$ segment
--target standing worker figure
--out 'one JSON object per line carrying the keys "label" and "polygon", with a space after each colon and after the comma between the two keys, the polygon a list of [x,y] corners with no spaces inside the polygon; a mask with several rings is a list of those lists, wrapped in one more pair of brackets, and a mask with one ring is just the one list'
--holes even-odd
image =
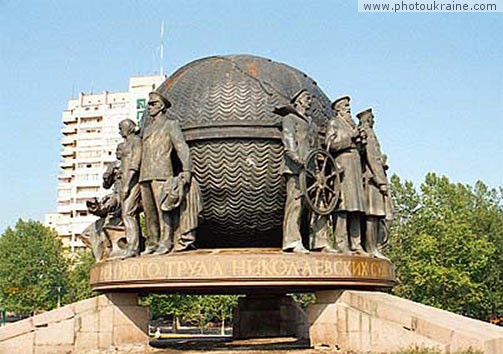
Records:
{"label": "standing worker figure", "polygon": [[362,173],[359,147],[361,143],[358,131],[354,122],[351,118],[350,100],[350,96],[343,96],[333,102],[332,107],[335,111],[335,115],[329,120],[326,135],[326,144],[328,149],[333,155],[336,163],[343,171],[341,181],[341,197],[335,211],[335,227],[334,234],[336,249],[342,253],[346,253],[353,252],[357,254],[366,255],[361,244],[361,221],[365,211],[365,206],[364,191],[362,181]]}
{"label": "standing worker figure", "polygon": [[[311,118],[307,113],[311,105],[312,100],[312,96],[307,90],[303,89],[294,95],[288,106],[277,108],[274,112],[282,116],[282,137],[284,148],[284,162],[283,173],[286,178],[286,192],[285,213],[283,223],[283,251],[288,252],[292,252],[305,253],[310,252],[303,246],[301,231],[303,224],[303,219],[306,215],[306,207],[300,187],[299,175],[306,158],[310,151],[319,147],[318,128]],[[305,217],[305,223],[309,219]]]}
{"label": "standing worker figure", "polygon": [[368,253],[377,258],[385,258],[381,253],[379,249],[379,236],[385,232],[383,229],[386,220],[392,220],[391,200],[388,188],[389,183],[386,174],[387,165],[386,156],[382,154],[379,142],[373,128],[374,124],[374,116],[371,108],[357,114],[359,121],[358,129],[362,138],[366,139],[366,143],[362,151],[362,160],[364,184],[366,199],[366,221],[365,248]]}
{"label": "standing worker figure", "polygon": [[[147,110],[148,115],[143,124],[141,133],[142,141],[142,154],[139,183],[143,202],[147,233],[147,249],[141,254],[165,254],[171,251],[175,245],[174,238],[174,219],[178,210],[168,210],[161,207],[165,199],[171,195],[174,188],[181,180],[185,186],[190,183],[192,167],[189,148],[184,139],[179,123],[167,115],[167,110],[171,105],[168,99],[157,92],[150,92]],[[175,176],[173,166],[172,156],[174,152],[181,164],[182,172]],[[184,242],[183,249],[174,249],[177,251],[187,249],[194,240]]]}
{"label": "standing worker figure", "polygon": [[121,177],[120,200],[122,220],[124,224],[128,247],[124,258],[134,257],[139,255],[140,247],[140,229],[139,216],[141,199],[139,181],[140,166],[142,153],[142,142],[140,137],[135,133],[137,126],[131,119],[124,119],[119,124],[119,133],[124,138],[123,147],[123,154],[120,167]]}

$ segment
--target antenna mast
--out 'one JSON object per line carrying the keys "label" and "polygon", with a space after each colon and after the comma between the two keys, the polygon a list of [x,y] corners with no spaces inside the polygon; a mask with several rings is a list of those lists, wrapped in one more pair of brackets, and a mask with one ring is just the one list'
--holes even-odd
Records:
{"label": "antenna mast", "polygon": [[163,76],[164,74],[163,58],[164,54],[163,38],[164,36],[164,23],[165,22],[161,21],[160,38],[160,75]]}

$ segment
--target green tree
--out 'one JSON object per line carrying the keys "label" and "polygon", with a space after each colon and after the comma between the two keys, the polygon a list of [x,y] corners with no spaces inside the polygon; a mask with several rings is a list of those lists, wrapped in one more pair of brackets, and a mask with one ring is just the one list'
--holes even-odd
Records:
{"label": "green tree", "polygon": [[502,273],[499,265],[502,259],[503,212],[501,206],[502,196],[501,191],[491,190],[481,182],[477,182],[474,187],[458,183],[451,183],[448,178],[428,173],[418,192],[411,182],[406,181],[402,183],[396,175],[391,180],[396,210],[396,221],[393,227],[388,253],[396,267],[399,284],[392,290],[395,294],[419,302],[480,319],[486,319],[490,316],[503,311],[501,300],[503,284]]}
{"label": "green tree", "polygon": [[25,315],[51,309],[57,306],[62,290],[67,289],[67,264],[63,255],[62,244],[53,230],[44,226],[40,222],[19,220],[14,228],[8,227],[0,239],[0,297],[2,301],[2,305],[10,311]]}
{"label": "green tree", "polygon": [[237,306],[238,300],[238,295],[208,295],[206,296],[202,296],[200,299],[203,308],[203,312],[207,314],[207,319],[214,319],[221,322],[221,335],[225,335],[225,326],[226,320],[232,319],[233,309]]}
{"label": "green tree", "polygon": [[75,258],[71,260],[68,276],[68,288],[65,293],[64,302],[66,303],[70,303],[86,299],[99,294],[92,290],[90,284],[90,269],[95,263],[95,259],[89,249],[84,251]]}
{"label": "green tree", "polygon": [[142,298],[142,305],[148,305],[151,313],[154,318],[157,318],[164,315],[173,315],[173,325],[172,323],[173,332],[177,332],[179,328],[181,320],[190,317],[190,314],[196,310],[196,305],[198,300],[197,296],[174,294],[165,295],[151,294]]}
{"label": "green tree", "polygon": [[164,295],[150,294],[142,299],[142,305],[148,305],[153,316],[155,318],[165,315],[173,315],[173,332],[178,331],[181,320],[195,323],[203,332],[203,327],[211,320],[216,320],[221,322],[221,333],[225,334],[225,323],[231,319],[233,309],[237,304],[237,300],[238,296],[234,295],[188,295],[176,294]]}

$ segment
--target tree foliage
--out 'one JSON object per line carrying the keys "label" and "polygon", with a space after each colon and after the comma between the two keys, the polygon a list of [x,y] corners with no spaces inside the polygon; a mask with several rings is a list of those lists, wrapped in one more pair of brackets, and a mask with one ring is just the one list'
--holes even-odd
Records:
{"label": "tree foliage", "polygon": [[11,311],[24,315],[54,308],[57,304],[61,291],[67,287],[67,263],[63,255],[62,245],[55,232],[36,221],[25,221],[19,220],[14,228],[8,227],[0,239],[0,298],[2,305]]}
{"label": "tree foliage", "polygon": [[99,294],[93,291],[90,284],[90,269],[95,263],[95,259],[89,249],[85,251],[81,253],[74,259],[70,260],[70,264],[68,276],[68,287],[64,299],[65,304],[86,299]]}
{"label": "tree foliage", "polygon": [[193,308],[193,306],[197,299],[197,297],[188,295],[172,294],[166,295],[152,294],[147,296],[143,299],[142,304],[149,306],[151,314],[154,318],[159,317],[165,315],[172,315],[177,317],[182,318],[186,316],[190,313]]}
{"label": "tree foliage", "polygon": [[232,310],[237,304],[237,296],[233,295],[186,295],[180,294],[160,295],[152,294],[145,297],[142,301],[143,305],[148,305],[154,318],[166,315],[172,315],[174,318],[174,329],[176,331],[177,323],[182,320],[194,323],[201,327],[213,320],[217,320],[223,324],[232,318]]}
{"label": "tree foliage", "polygon": [[503,276],[501,268],[503,257],[503,213],[502,206],[503,196],[501,190],[490,189],[480,181],[473,186],[450,182],[448,178],[428,173],[418,192],[411,182],[406,181],[402,182],[396,175],[391,180],[397,214],[390,241],[388,253],[396,267],[399,283],[393,290],[395,294],[419,302],[480,319],[486,319],[494,315],[503,314]]}

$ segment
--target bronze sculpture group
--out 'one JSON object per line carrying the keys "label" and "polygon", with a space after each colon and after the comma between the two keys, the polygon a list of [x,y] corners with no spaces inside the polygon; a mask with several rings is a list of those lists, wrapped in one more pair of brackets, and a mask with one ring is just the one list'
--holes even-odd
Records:
{"label": "bronze sculpture group", "polygon": [[[86,229],[81,237],[92,250],[96,260],[132,257],[151,254],[159,255],[191,249],[195,240],[195,231],[197,227],[197,219],[202,207],[201,199],[197,182],[191,177],[192,165],[189,148],[184,139],[178,122],[168,115],[169,100],[159,93],[150,92],[147,110],[148,115],[139,129],[131,119],[125,119],[119,123],[119,131],[124,141],[118,145],[117,161],[109,166],[103,177],[105,189],[113,188],[113,192],[101,200],[88,202],[88,210],[101,218]],[[139,216],[142,209],[145,217],[146,238],[146,249],[142,247],[140,220]],[[180,161],[179,171],[173,160]]]}
{"label": "bronze sculpture group", "polygon": [[[275,109],[274,113],[281,115],[281,132],[284,151],[282,172],[286,183],[286,199],[284,209],[282,248],[284,252],[308,253],[312,251],[365,255],[381,258],[380,248],[386,243],[387,233],[392,216],[391,201],[386,173],[387,165],[373,128],[374,118],[371,108],[358,114],[359,124],[355,124],[351,117],[350,99],[347,95],[338,99],[332,104],[334,115],[328,119],[324,140],[320,134],[319,127],[308,114],[314,97],[308,90],[302,89],[293,96],[287,105]],[[200,190],[193,173],[190,149],[185,140],[178,121],[170,115],[170,101],[159,92],[150,92],[146,116],[138,128],[132,120],[127,119],[120,122],[119,131],[123,139],[117,149],[117,161],[109,166],[103,177],[104,187],[114,191],[102,199],[88,202],[88,210],[101,218],[84,231],[82,238],[91,249],[98,260],[133,257],[143,255],[161,255],[194,249],[199,215],[203,206]],[[146,238],[141,237],[140,214],[144,211]]]}
{"label": "bronze sculpture group", "polygon": [[[282,116],[282,135],[284,147],[284,173],[286,180],[286,199],[283,229],[283,251],[305,253],[309,251],[302,244],[301,225],[307,223],[309,250],[345,254],[369,255],[375,257],[384,258],[379,249],[386,243],[388,230],[392,217],[392,209],[386,172],[386,156],[381,153],[380,146],[373,128],[374,118],[371,108],[357,114],[359,125],[355,124],[351,117],[350,98],[346,96],[339,98],[332,104],[335,114],[328,120],[324,143],[320,144],[319,133],[308,114],[313,97],[307,90],[300,90],[292,99],[289,106],[277,108],[274,112]],[[322,163],[310,172],[308,166],[310,158],[321,159]],[[306,177],[300,178],[303,169],[312,175],[313,185],[308,185]],[[317,155],[311,152],[318,149],[324,149]],[[334,177],[332,182],[328,181],[330,176]],[[331,169],[326,168],[331,165],[335,166]],[[329,153],[322,154],[323,150]]]}

